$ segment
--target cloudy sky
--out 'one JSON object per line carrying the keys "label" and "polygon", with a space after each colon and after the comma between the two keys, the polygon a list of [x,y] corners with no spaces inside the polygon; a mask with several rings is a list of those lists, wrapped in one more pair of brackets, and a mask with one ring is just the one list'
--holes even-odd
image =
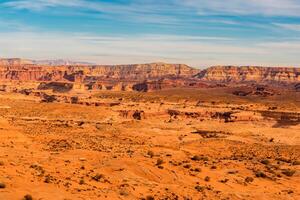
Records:
{"label": "cloudy sky", "polygon": [[195,67],[203,67],[211,65],[248,65],[279,66],[300,66],[300,0],[162,0],[0,0],[0,57],[18,57],[34,59],[67,59],[79,61],[88,61],[101,64],[117,64],[158,62],[185,63]]}

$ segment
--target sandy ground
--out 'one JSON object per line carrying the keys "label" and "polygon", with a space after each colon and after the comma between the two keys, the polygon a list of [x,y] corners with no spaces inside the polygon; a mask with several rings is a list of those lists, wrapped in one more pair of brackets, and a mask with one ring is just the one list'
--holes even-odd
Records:
{"label": "sandy ground", "polygon": [[[218,104],[210,102],[217,100],[212,97],[196,106],[197,102],[180,100],[171,102],[166,98],[161,101],[151,100],[132,101],[123,99],[120,105],[111,107],[98,107],[57,103],[40,103],[36,98],[9,94],[0,94],[0,199],[7,200],[22,199],[26,194],[36,199],[46,200],[107,199],[226,199],[230,200],[253,199],[257,200],[274,199],[300,199],[300,123],[278,125],[278,120],[261,116],[258,111],[267,110],[270,100],[267,104],[246,100],[229,104],[218,97]],[[167,109],[175,109],[184,112],[222,112],[242,107],[247,109],[239,110],[239,120],[227,124],[223,120],[206,117],[180,116],[173,118],[168,115]],[[140,120],[136,120],[131,116],[120,116],[120,110],[144,110],[145,116]],[[291,106],[283,105],[279,112],[299,112],[298,104],[291,102]],[[281,101],[271,99],[280,105]],[[105,96],[106,100],[113,98]]]}

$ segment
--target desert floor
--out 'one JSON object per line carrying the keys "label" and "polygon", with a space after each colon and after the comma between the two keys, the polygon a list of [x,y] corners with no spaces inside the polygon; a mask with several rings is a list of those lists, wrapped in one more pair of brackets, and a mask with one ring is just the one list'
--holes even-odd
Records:
{"label": "desert floor", "polygon": [[[253,199],[258,200],[273,199],[300,199],[300,121],[289,120],[289,113],[300,114],[299,94],[285,94],[275,97],[238,97],[222,92],[208,89],[196,91],[179,91],[175,90],[143,94],[130,92],[105,92],[91,96],[98,101],[121,102],[117,106],[91,106],[61,103],[42,103],[34,97],[17,94],[0,93],[0,200],[18,200],[30,195],[35,199],[47,200],[108,199],[226,199],[230,200]],[[233,110],[238,118],[226,124],[223,119],[211,118],[208,113],[228,112]],[[176,110],[179,114],[172,117],[167,110]],[[137,110],[139,111],[140,121],[131,114]],[[275,117],[280,114],[282,121]],[[275,106],[276,110],[269,108]]]}

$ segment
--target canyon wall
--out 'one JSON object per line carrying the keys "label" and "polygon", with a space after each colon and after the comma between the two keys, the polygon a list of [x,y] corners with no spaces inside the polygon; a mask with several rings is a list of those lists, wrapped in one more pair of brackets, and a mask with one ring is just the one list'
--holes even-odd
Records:
{"label": "canyon wall", "polygon": [[[66,65],[54,66],[37,64],[33,64],[33,61],[20,59],[0,59],[0,80],[4,85],[10,82],[38,82],[36,83],[50,82],[52,88],[57,86],[51,82],[71,83],[74,89],[79,91],[92,90],[118,90],[129,91],[133,90],[146,92],[149,91],[181,87],[199,88],[212,87],[223,87],[227,85],[239,83],[248,83],[263,84],[276,83],[284,85],[288,84],[292,86],[296,85],[300,83],[300,68],[259,67],[249,66],[238,67],[234,66],[217,66],[202,70],[196,69],[183,64],[152,63],[148,64],[116,65]],[[48,87],[47,85],[42,88]]]}
{"label": "canyon wall", "polygon": [[240,67],[232,66],[218,66],[214,67],[211,67],[200,72],[196,77],[202,80],[208,81],[227,82],[247,82],[251,81],[260,82],[268,82],[289,83],[293,83],[300,82],[300,68],[274,67],[264,67],[244,66]]}
{"label": "canyon wall", "polygon": [[88,79],[101,80],[105,79],[126,80],[148,80],[164,78],[184,78],[191,77],[199,72],[201,70],[194,69],[186,65],[176,64],[155,63],[149,64],[124,65],[106,66],[52,66],[30,65],[29,64],[23,65],[18,63],[16,64],[0,64],[0,80],[11,80],[34,81],[74,81],[76,75],[82,75]]}

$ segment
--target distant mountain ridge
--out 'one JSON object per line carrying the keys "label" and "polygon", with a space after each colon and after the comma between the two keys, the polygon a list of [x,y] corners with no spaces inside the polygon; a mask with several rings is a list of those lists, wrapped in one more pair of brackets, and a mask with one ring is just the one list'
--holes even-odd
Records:
{"label": "distant mountain ridge", "polygon": [[0,58],[0,65],[3,66],[3,65],[7,66],[11,66],[30,65],[43,65],[52,66],[56,66],[67,65],[65,66],[74,65],[93,65],[93,63],[85,62],[80,62],[68,60],[61,59],[49,60],[35,60],[16,58]]}
{"label": "distant mountain ridge", "polygon": [[118,65],[94,65],[87,63],[77,62],[62,60],[56,60],[34,61],[25,59],[14,58],[10,59],[0,59],[0,80],[42,81],[62,81],[72,82],[77,81],[85,83],[93,82],[110,81],[117,82],[132,81],[138,83],[146,81],[156,81],[165,79],[169,79],[173,81],[180,81],[182,85],[192,86],[202,82],[223,83],[227,84],[234,83],[245,83],[249,82],[264,83],[268,83],[272,82],[292,84],[300,82],[300,68],[286,67],[268,67],[246,66],[236,67],[238,66],[215,66],[202,70],[193,68],[183,64],[154,63],[144,64]]}

